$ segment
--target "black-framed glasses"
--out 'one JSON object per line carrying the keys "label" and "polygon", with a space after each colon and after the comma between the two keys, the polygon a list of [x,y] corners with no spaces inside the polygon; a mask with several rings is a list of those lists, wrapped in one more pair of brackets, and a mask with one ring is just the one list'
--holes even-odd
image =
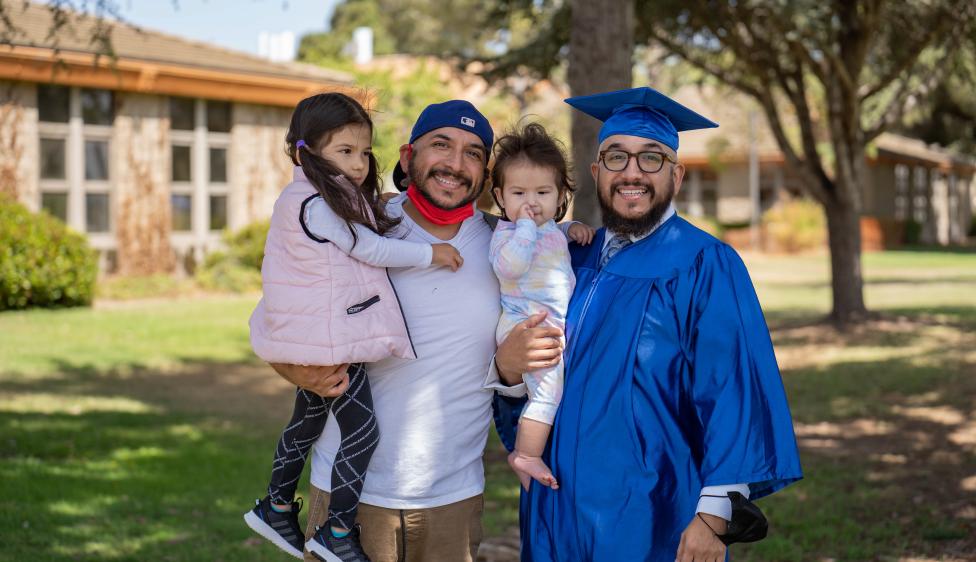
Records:
{"label": "black-framed glasses", "polygon": [[636,158],[640,170],[645,173],[655,173],[661,170],[666,160],[672,163],[677,163],[676,159],[665,153],[658,151],[644,151],[637,153],[633,153],[621,150],[604,150],[599,153],[599,159],[607,170],[615,172],[623,171],[629,164],[631,157]]}

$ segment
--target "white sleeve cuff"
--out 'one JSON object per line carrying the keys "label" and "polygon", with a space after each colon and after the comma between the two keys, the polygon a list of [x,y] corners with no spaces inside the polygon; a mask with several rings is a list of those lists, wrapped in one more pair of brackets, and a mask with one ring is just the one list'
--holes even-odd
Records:
{"label": "white sleeve cuff", "polygon": [[[734,485],[712,486],[707,486],[702,489],[696,512],[708,514],[720,517],[726,520],[731,520],[731,502],[727,496],[728,492],[734,491],[738,492],[748,499],[750,492],[748,484],[736,484]],[[708,497],[710,496],[721,496],[719,497]]]}
{"label": "white sleeve cuff", "polygon": [[483,389],[496,391],[501,395],[515,398],[525,396],[527,392],[525,382],[510,386],[506,385],[500,380],[495,363],[494,355],[489,365],[483,387]]}

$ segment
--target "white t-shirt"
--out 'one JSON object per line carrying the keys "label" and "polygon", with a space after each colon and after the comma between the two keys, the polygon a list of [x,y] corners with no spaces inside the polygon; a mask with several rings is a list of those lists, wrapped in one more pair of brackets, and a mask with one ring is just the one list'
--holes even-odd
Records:
{"label": "white t-shirt", "polygon": [[[463,222],[457,236],[447,241],[456,247],[464,259],[463,267],[452,273],[448,268],[389,268],[390,277],[397,292],[418,358],[414,360],[391,358],[367,366],[381,438],[368,468],[361,502],[390,509],[419,509],[446,505],[481,494],[484,489],[483,455],[491,419],[491,390],[484,388],[485,374],[495,350],[495,329],[500,315],[499,286],[488,260],[491,230],[478,210],[473,216]],[[339,440],[339,429],[331,417],[323,434],[313,449],[311,481],[315,488],[331,490],[331,471]],[[441,243],[402,212],[405,196],[401,194],[388,202],[387,213],[404,219],[391,236],[432,244]]]}

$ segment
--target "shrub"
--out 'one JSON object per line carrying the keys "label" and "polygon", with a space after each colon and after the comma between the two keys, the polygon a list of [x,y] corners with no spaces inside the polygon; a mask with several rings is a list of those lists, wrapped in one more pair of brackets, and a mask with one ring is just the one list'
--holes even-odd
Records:
{"label": "shrub", "polygon": [[815,202],[807,199],[795,199],[778,204],[763,214],[762,221],[769,243],[774,250],[789,252],[798,252],[822,247],[826,240],[826,220],[821,206]]}
{"label": "shrub", "polygon": [[910,219],[905,223],[904,234],[904,243],[908,245],[915,245],[920,244],[922,236],[922,225],[914,220]]}
{"label": "shrub", "polygon": [[223,237],[228,249],[227,253],[231,255],[242,265],[260,271],[264,253],[265,244],[270,225],[269,219],[252,223],[233,233],[228,232]]}
{"label": "shrub", "polygon": [[70,230],[63,223],[44,212],[36,214],[8,197],[0,197],[0,310],[23,309],[33,307],[65,307],[87,305],[92,302],[97,274],[97,257],[84,236]]}
{"label": "shrub", "polygon": [[195,276],[195,281],[204,289],[215,291],[244,292],[261,289],[261,276],[260,271],[248,266],[243,265],[229,254],[222,252],[216,252],[209,256],[203,267],[199,268]]}
{"label": "shrub", "polygon": [[261,285],[260,270],[264,255],[264,247],[271,221],[266,220],[255,222],[235,232],[225,234],[226,251],[213,252],[208,255],[202,266],[197,269],[195,278],[201,287],[210,290],[241,292],[260,289]]}

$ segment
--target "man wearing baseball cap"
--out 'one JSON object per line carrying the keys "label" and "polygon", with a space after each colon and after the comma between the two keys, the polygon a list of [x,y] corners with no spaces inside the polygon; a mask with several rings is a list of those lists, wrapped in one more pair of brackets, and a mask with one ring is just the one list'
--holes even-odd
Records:
{"label": "man wearing baseball cap", "polygon": [[[388,213],[403,220],[390,235],[417,242],[453,244],[461,254],[465,264],[453,274],[448,268],[390,268],[389,274],[400,301],[417,358],[413,360],[391,358],[369,365],[369,375],[381,438],[367,470],[358,516],[363,547],[371,562],[475,561],[481,537],[484,486],[483,453],[491,417],[491,394],[482,388],[495,348],[495,327],[500,314],[499,287],[487,259],[491,230],[475,203],[483,188],[494,135],[487,119],[468,101],[454,100],[428,106],[418,117],[408,143],[401,147],[398,176],[406,169],[410,182],[406,190],[386,203]],[[313,451],[308,521],[310,531],[326,521],[331,474],[340,434],[332,417]],[[340,396],[347,383],[344,373],[327,372],[300,366],[277,367],[283,377],[301,386],[331,376],[337,386],[329,394]]]}

